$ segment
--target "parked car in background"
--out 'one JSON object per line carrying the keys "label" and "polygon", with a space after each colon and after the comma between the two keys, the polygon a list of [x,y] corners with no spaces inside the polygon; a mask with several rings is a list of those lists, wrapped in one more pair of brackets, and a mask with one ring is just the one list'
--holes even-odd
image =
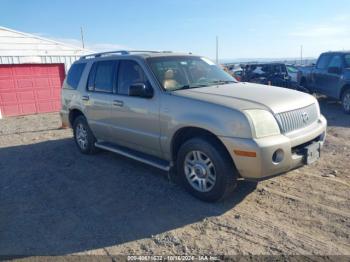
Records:
{"label": "parked car in background", "polygon": [[63,85],[61,117],[63,123],[72,127],[76,144],[81,152],[87,154],[94,153],[99,148],[123,155],[167,171],[175,170],[183,185],[191,194],[205,201],[217,201],[227,196],[236,188],[238,178],[258,180],[277,175],[317,160],[326,137],[326,120],[320,113],[319,104],[313,96],[292,90],[269,86],[238,82],[207,58],[199,56],[167,52],[143,51],[116,51],[85,56],[73,64]]}
{"label": "parked car in background", "polygon": [[233,69],[232,69],[229,71],[232,76],[238,81],[240,82],[241,80],[242,82],[243,70],[242,68],[235,68]]}
{"label": "parked car in background", "polygon": [[290,77],[291,81],[295,83],[299,83],[300,81],[301,73],[298,67],[297,67],[293,65],[288,65],[287,63],[286,67],[288,74]]}
{"label": "parked car in background", "polygon": [[300,84],[311,92],[316,92],[341,101],[344,112],[350,115],[350,51],[341,51],[339,52],[326,52],[321,54],[317,61],[315,66],[300,67],[301,74],[300,79]]}
{"label": "parked car in background", "polygon": [[246,82],[250,82],[276,86],[283,87],[291,88],[292,86],[291,78],[289,75],[285,64],[281,63],[258,63],[256,64],[248,64],[243,67],[243,72],[242,81]]}

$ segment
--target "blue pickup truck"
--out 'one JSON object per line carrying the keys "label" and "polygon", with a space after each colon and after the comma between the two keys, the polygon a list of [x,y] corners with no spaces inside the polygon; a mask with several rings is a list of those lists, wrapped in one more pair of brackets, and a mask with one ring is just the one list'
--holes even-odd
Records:
{"label": "blue pickup truck", "polygon": [[323,94],[331,98],[334,98],[341,101],[345,113],[350,114],[350,51],[341,51],[337,52],[330,52],[322,53],[318,59],[315,66],[303,67],[299,68],[301,73],[300,80],[300,85],[312,92]]}

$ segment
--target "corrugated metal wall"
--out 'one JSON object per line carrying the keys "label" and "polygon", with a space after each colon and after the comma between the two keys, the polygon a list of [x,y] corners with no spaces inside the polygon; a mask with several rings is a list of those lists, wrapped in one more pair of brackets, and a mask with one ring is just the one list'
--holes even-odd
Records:
{"label": "corrugated metal wall", "polygon": [[59,63],[64,63],[66,72],[68,72],[68,71],[70,67],[74,62],[80,58],[80,56],[39,56],[35,57],[17,56],[0,56],[0,64],[15,64],[36,63],[46,64]]}
{"label": "corrugated metal wall", "polygon": [[90,50],[81,48],[79,47],[34,35],[17,31],[0,26],[0,64],[42,64],[61,63],[65,65],[66,73],[72,63],[78,59],[81,55],[85,55],[92,52]]}

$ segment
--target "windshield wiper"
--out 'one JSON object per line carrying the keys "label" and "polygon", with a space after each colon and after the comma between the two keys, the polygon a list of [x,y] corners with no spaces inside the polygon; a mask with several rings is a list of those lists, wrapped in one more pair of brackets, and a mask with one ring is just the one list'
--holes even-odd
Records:
{"label": "windshield wiper", "polygon": [[206,87],[210,86],[214,84],[221,84],[236,83],[236,81],[230,80],[216,80],[218,81],[214,81],[203,84],[186,85],[177,88],[170,91],[184,90],[187,89],[192,89],[197,88]]}
{"label": "windshield wiper", "polygon": [[236,81],[232,80],[218,80],[210,82],[210,84],[223,84],[236,83]]}
{"label": "windshield wiper", "polygon": [[210,85],[211,84],[199,84],[197,85],[185,85],[181,87],[175,89],[175,90],[179,90],[190,89],[195,88],[206,87]]}

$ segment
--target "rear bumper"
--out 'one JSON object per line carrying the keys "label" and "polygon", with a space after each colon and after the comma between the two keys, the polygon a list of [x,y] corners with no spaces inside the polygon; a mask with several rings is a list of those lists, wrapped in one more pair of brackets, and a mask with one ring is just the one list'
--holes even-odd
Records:
{"label": "rear bumper", "polygon": [[60,114],[62,125],[62,126],[69,127],[70,127],[69,115],[68,112],[62,111],[61,109]]}
{"label": "rear bumper", "polygon": [[[241,177],[248,179],[262,179],[283,173],[301,166],[305,164],[304,156],[299,153],[298,152],[301,146],[314,141],[320,142],[322,147],[325,140],[327,123],[326,119],[322,115],[317,122],[301,130],[285,135],[280,135],[258,139],[245,139],[239,138],[219,137],[228,150]],[[283,159],[279,163],[273,162],[273,155],[277,150],[283,150]],[[256,152],[256,156],[242,156],[238,155],[234,152],[235,150],[252,152]]]}

